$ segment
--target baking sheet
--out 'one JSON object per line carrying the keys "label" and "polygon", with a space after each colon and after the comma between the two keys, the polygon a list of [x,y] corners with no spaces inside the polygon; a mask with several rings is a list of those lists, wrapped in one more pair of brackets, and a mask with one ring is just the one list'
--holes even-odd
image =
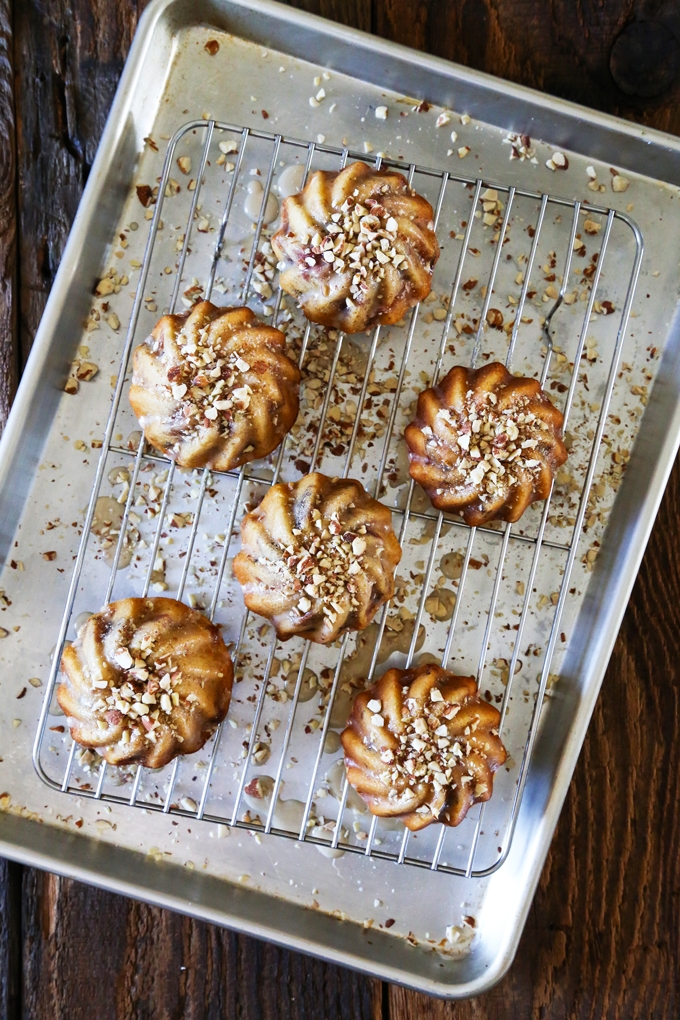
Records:
{"label": "baking sheet", "polygon": [[[560,174],[544,166],[554,149],[535,142],[537,162],[508,160],[507,130],[479,122],[460,123],[460,107],[444,131],[435,127],[438,109],[417,111],[400,96],[332,72],[324,87],[313,82],[325,69],[195,24],[177,30],[157,3],[146,18],[147,33],[157,24],[153,56],[146,35],[147,82],[163,81],[163,102],[124,83],[135,109],[125,120],[117,109],[117,137],[105,140],[119,151],[118,164],[98,165],[82,214],[96,215],[87,273],[69,251],[3,445],[11,489],[5,488],[4,528],[9,560],[0,583],[10,604],[2,607],[5,706],[0,724],[2,806],[10,812],[92,836],[109,846],[139,850],[149,862],[177,862],[189,891],[198,875],[218,877],[313,910],[289,937],[293,943],[307,926],[317,952],[436,992],[457,995],[478,992],[507,966],[528,904],[632,580],[631,565],[639,558],[676,444],[675,391],[677,264],[666,253],[675,251],[680,230],[677,190],[618,167],[632,183],[625,193],[612,193],[609,164],[594,164],[598,179],[605,183],[607,204],[633,214],[647,236],[648,252],[615,397],[619,422],[607,437],[624,465],[661,364],[661,381],[644,415],[645,428],[626,473],[635,471],[637,482],[620,487],[604,546],[591,572],[584,563],[579,585],[586,609],[569,622],[571,653],[551,694],[511,857],[494,878],[472,882],[412,871],[357,858],[324,859],[315,849],[195,824],[54,796],[26,769],[41,692],[28,681],[45,676],[92,475],[92,440],[101,436],[123,332],[105,321],[89,333],[83,326],[92,306],[92,287],[111,264],[132,281],[111,298],[110,310],[124,325],[131,306],[138,231],[126,230],[127,247],[102,247],[145,214],[130,184],[130,170],[139,151],[134,183],[151,181],[159,172],[161,154],[142,140],[174,133],[178,111],[187,118],[208,115],[256,126],[267,120],[276,130],[310,138],[322,133],[331,143],[388,152],[437,167],[459,158],[451,129],[471,148],[465,170],[534,189],[592,200],[586,169],[594,160],[569,152],[570,169]],[[58,390],[80,343],[101,371],[72,398]],[[330,948],[334,938],[316,928],[320,913],[344,914],[357,932],[339,952]],[[16,456],[39,461],[21,520],[17,522],[19,483]],[[37,372],[47,390],[20,447],[17,440]],[[379,937],[394,946],[390,967],[360,931],[393,922]],[[122,176],[119,190],[95,192],[115,170]],[[224,14],[248,12],[247,5],[220,5]],[[316,108],[308,103],[321,86],[327,94]],[[220,51],[211,57],[204,43],[217,38]],[[388,120],[379,122],[373,110],[387,104]],[[97,870],[116,872],[113,856]],[[196,913],[206,916],[201,896],[195,896]],[[590,540],[597,539],[599,520],[594,522]],[[603,602],[603,591],[618,595]],[[284,11],[289,25],[297,15]]]}

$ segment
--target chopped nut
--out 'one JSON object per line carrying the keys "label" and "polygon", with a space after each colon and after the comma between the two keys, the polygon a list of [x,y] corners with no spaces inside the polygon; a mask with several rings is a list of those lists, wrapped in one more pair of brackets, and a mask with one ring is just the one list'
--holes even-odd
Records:
{"label": "chopped nut", "polygon": [[95,289],[95,294],[98,296],[105,296],[114,293],[114,283],[110,276],[106,276],[100,280]]}
{"label": "chopped nut", "polygon": [[81,381],[90,381],[95,377],[99,370],[97,365],[88,361],[83,361],[78,363],[75,372],[76,378]]}
{"label": "chopped nut", "polygon": [[136,190],[137,196],[143,207],[147,208],[153,202],[153,191],[149,185],[137,185]]}

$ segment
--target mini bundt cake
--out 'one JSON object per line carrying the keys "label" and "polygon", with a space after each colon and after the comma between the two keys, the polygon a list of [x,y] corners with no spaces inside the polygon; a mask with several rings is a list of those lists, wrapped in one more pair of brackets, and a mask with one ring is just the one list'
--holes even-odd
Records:
{"label": "mini bundt cake", "polygon": [[205,467],[226,471],[265,456],[276,448],[293,424],[298,414],[300,371],[286,355],[284,333],[259,321],[249,308],[220,308],[205,300],[195,305],[189,313],[162,316],[148,339],[134,350],[130,402],[149,443],[185,468]]}
{"label": "mini bundt cake", "polygon": [[435,507],[443,511],[458,511],[469,525],[476,526],[495,519],[516,522],[531,503],[548,498],[556,470],[568,459],[562,433],[563,415],[552,403],[536,379],[512,376],[501,363],[492,363],[476,370],[454,367],[439,384],[422,392],[418,398],[416,419],[404,430],[409,453],[411,477],[423,487]]}
{"label": "mini bundt cake", "polygon": [[271,620],[280,639],[298,635],[326,645],[347,630],[363,630],[369,624],[380,606],[394,594],[394,571],[401,557],[401,548],[392,528],[391,511],[368,495],[359,481],[327,477],[313,472],[294,483],[273,485],[258,507],[244,517],[241,527],[242,549],[234,559],[233,570],[244,591],[245,603],[250,610]]}
{"label": "mini bundt cake", "polygon": [[150,768],[161,768],[179,754],[189,754],[201,748],[228,713],[233,679],[232,661],[218,628],[199,612],[171,598],[128,598],[108,604],[102,611],[90,617],[76,640],[65,648],[60,665],[64,679],[58,689],[57,700],[69,720],[72,738],[80,745],[95,749],[106,761],[116,766],[137,763]]}
{"label": "mini bundt cake", "polygon": [[393,170],[376,170],[359,161],[338,172],[316,171],[301,193],[284,199],[280,226],[271,243],[279,260],[281,289],[295,297],[308,320],[349,333],[363,332],[375,326],[396,323],[409,308],[429,295],[433,268],[440,254],[434,228],[431,203],[411,189],[403,175]]}
{"label": "mini bundt cake", "polygon": [[419,830],[436,821],[451,826],[459,825],[474,802],[489,800],[493,791],[493,774],[506,760],[507,754],[498,734],[500,714],[496,708],[479,698],[475,678],[458,676],[435,665],[428,664],[411,670],[389,669],[379,681],[356,697],[347,727],[341,735],[348,781],[366,802],[372,814],[400,818],[408,829]]}

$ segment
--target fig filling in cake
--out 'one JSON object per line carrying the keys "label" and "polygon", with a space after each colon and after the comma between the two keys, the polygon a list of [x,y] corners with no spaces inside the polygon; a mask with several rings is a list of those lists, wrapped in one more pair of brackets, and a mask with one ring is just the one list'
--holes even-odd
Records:
{"label": "fig filling in cake", "polygon": [[433,664],[408,670],[391,669],[374,685],[358,695],[354,703],[348,725],[341,735],[348,780],[365,801],[373,815],[400,817],[408,829],[417,830],[437,821],[450,826],[458,825],[474,803],[490,799],[493,788],[493,774],[505,762],[507,755],[499,736],[500,712],[479,698],[475,678],[458,676]]}
{"label": "fig filling in cake", "polygon": [[244,589],[245,604],[253,611],[270,619],[283,640],[297,633],[319,643],[334,641],[345,629],[364,629],[384,602],[392,596],[394,588],[394,570],[401,557],[401,549],[392,528],[390,510],[368,495],[357,480],[331,478],[315,472],[295,483],[274,485],[257,509],[248,514],[242,522],[242,551],[234,558],[234,573]]}
{"label": "fig filling in cake", "polygon": [[232,662],[219,630],[199,612],[169,598],[129,598],[110,604],[87,620],[76,641],[64,648],[61,667],[64,679],[57,692],[58,702],[69,719],[73,740],[84,746],[94,748],[112,765],[139,762],[151,768],[161,767],[179,753],[189,753],[201,748],[228,710],[233,676]]}
{"label": "fig filling in cake", "polygon": [[430,203],[411,189],[403,175],[391,170],[376,170],[359,161],[336,173],[317,171],[300,194],[286,198],[283,204],[281,227],[271,240],[278,257],[282,289],[297,298],[307,319],[352,334],[398,321],[409,307],[424,299],[431,290],[432,271],[439,255]]}
{"label": "fig filling in cake", "polygon": [[146,342],[134,351],[130,402],[149,442],[183,467],[209,467],[225,471],[266,455],[276,448],[293,424],[298,414],[300,372],[285,354],[285,337],[280,331],[259,321],[249,308],[220,308],[208,302],[199,302],[188,314],[163,316]]}
{"label": "fig filling in cake", "polygon": [[456,366],[438,385],[423,392],[418,399],[416,419],[406,428],[405,437],[409,450],[410,474],[425,490],[437,509],[459,511],[469,525],[478,525],[494,519],[516,522],[531,502],[548,498],[556,469],[566,461],[567,454],[562,435],[563,416],[542,390],[537,380],[512,376],[501,363],[493,363],[475,371]]}

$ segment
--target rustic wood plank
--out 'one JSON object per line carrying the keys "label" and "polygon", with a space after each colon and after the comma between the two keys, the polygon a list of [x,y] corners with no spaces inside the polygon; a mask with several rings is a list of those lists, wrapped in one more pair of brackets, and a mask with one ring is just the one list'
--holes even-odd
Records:
{"label": "rustic wood plank", "polygon": [[24,955],[23,1016],[28,1020],[92,1020],[134,1020],[158,1018],[184,1020],[309,1020],[322,1017],[326,1020],[379,1020],[380,982],[370,982],[355,973],[190,919],[47,874],[27,869],[24,890]]}
{"label": "rustic wood plank", "polygon": [[372,25],[372,0],[282,0],[288,5],[364,31],[371,31]]}
{"label": "rustic wood plank", "polygon": [[[16,387],[18,371],[16,316],[16,138],[15,126],[12,12],[10,0],[0,0],[0,433],[4,427]],[[0,859],[0,1020],[18,1020],[20,1013],[21,979],[21,866]]]}
{"label": "rustic wood plank", "polygon": [[[680,133],[680,77],[676,77],[672,86],[657,97],[628,95],[618,87],[611,73],[610,60],[614,42],[632,20],[649,20],[659,31],[680,43],[680,7],[672,0],[642,3],[637,0],[610,0],[596,5],[540,0],[438,0],[416,3],[411,0],[375,0],[373,31],[379,35],[552,94],[675,133]],[[629,81],[636,78],[629,65],[625,70]]]}
{"label": "rustic wood plank", "polygon": [[[0,0],[0,433],[4,427],[17,384],[18,362],[16,319],[16,133],[15,128],[12,12],[10,0]],[[20,1015],[21,983],[21,866],[0,859],[0,1020],[18,1020]]]}
{"label": "rustic wood plank", "polygon": [[4,427],[17,383],[16,312],[15,290],[16,286],[16,157],[14,103],[12,14],[10,0],[0,0],[0,433]]}
{"label": "rustic wood plank", "polygon": [[20,1020],[21,986],[21,883],[22,869],[19,865],[0,859],[0,1020]]}
{"label": "rustic wood plank", "polygon": [[21,228],[19,251],[21,356],[25,364],[96,150],[138,18],[146,0],[127,0],[119,5],[111,0],[54,0],[50,3],[22,0],[15,5],[15,46],[19,188],[18,205]]}

